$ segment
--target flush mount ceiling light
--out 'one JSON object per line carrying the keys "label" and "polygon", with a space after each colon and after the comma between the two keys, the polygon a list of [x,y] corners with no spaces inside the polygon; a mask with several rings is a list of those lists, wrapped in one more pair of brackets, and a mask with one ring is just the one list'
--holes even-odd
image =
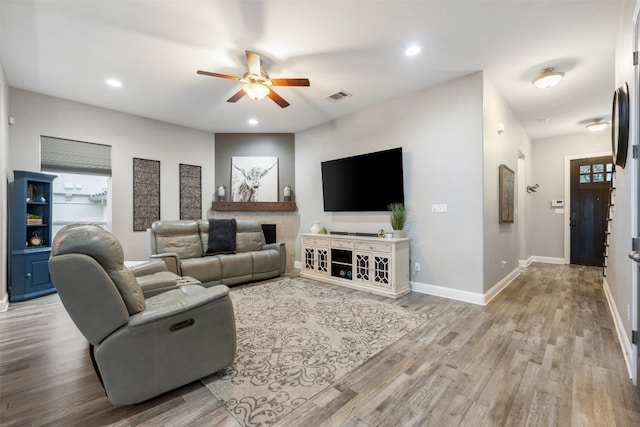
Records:
{"label": "flush mount ceiling light", "polygon": [[554,86],[560,82],[564,76],[564,72],[555,71],[554,67],[550,67],[542,70],[540,74],[532,80],[532,84],[541,89],[545,89],[550,88]]}
{"label": "flush mount ceiling light", "polygon": [[608,127],[609,123],[610,122],[602,121],[602,119],[597,119],[599,120],[595,120],[592,122],[587,124],[586,127],[588,130],[593,132],[602,131]]}
{"label": "flush mount ceiling light", "polygon": [[248,124],[254,126],[255,126],[259,123],[257,119],[253,118],[251,118],[248,120]]}

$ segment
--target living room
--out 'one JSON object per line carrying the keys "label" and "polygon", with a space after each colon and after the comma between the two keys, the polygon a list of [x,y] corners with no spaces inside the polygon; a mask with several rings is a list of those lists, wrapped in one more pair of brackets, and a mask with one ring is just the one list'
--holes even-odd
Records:
{"label": "living room", "polygon": [[[610,132],[568,134],[532,140],[488,72],[480,70],[464,74],[440,84],[415,91],[299,131],[248,132],[247,144],[255,144],[256,134],[266,139],[294,135],[293,187],[297,206],[298,227],[295,246],[287,249],[294,254],[296,263],[301,261],[300,233],[307,233],[313,221],[318,221],[332,231],[374,232],[389,228],[388,213],[331,213],[323,212],[320,161],[403,146],[406,204],[410,213],[406,230],[412,240],[410,265],[421,264],[421,271],[411,270],[412,290],[484,306],[521,273],[521,268],[536,260],[564,264],[563,216],[549,210],[549,200],[564,195],[563,169],[565,156],[611,152]],[[209,203],[217,187],[216,171],[230,161],[216,156],[216,140],[231,133],[240,138],[243,132],[221,132],[202,130],[70,100],[11,86],[4,73],[0,73],[1,107],[2,176],[11,183],[13,170],[40,171],[40,137],[44,135],[110,145],[112,149],[113,232],[122,242],[126,260],[145,260],[148,256],[145,232],[133,231],[132,158],[158,159],[161,165],[161,219],[179,218],[178,168],[181,163],[201,166],[203,218],[209,214]],[[633,298],[631,269],[626,259],[631,212],[619,211],[617,218],[623,226],[616,228],[607,281],[612,312],[623,338],[621,343],[630,361],[632,318],[627,315],[627,305]],[[498,224],[498,177],[500,164],[507,164],[523,181],[518,189],[527,223]],[[615,82],[611,82],[611,92],[623,82],[632,80],[632,69],[619,52],[632,41],[631,18],[620,29],[615,66]],[[7,210],[3,207],[2,256],[3,306],[7,306]],[[619,194],[631,199],[631,173],[628,167],[619,171]],[[432,212],[432,204],[448,204],[447,215]],[[539,192],[526,194],[526,185],[540,184]],[[623,9],[627,18],[633,14],[633,5],[627,2]],[[8,202],[7,189],[4,185],[0,193],[5,208]],[[15,124],[9,125],[9,117],[15,118]],[[274,154],[267,149],[262,155]]]}

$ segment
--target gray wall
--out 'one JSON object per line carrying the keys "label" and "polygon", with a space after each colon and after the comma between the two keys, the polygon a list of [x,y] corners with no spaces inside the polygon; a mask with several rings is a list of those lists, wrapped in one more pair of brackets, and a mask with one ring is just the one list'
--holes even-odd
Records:
{"label": "gray wall", "polygon": [[[623,347],[629,359],[631,348],[631,330],[639,325],[633,325],[627,310],[627,304],[632,308],[634,295],[633,288],[638,285],[632,279],[638,266],[626,257],[631,247],[630,240],[633,235],[631,212],[631,203],[638,204],[638,198],[634,191],[632,169],[631,164],[638,161],[631,158],[631,146],[638,144],[638,107],[631,95],[631,103],[632,131],[630,135],[627,165],[624,169],[617,168],[615,185],[616,185],[614,218],[610,243],[609,267],[605,281],[613,299],[614,309],[619,316],[613,319],[622,323],[617,325],[624,330],[620,332],[624,338]],[[640,1],[629,1],[625,3],[621,19],[619,37],[616,49],[615,60],[615,82],[610,92],[625,82],[629,82],[633,94],[634,80],[632,58],[634,34],[633,23],[634,17],[634,11],[639,9]]]}
{"label": "gray wall", "polygon": [[[414,285],[431,285],[479,294],[483,293],[483,153],[482,116],[483,74],[478,72],[431,89],[418,92],[296,134],[296,173],[297,197],[301,220],[301,232],[308,232],[312,221],[319,221],[330,230],[374,232],[381,228],[391,229],[387,213],[327,213],[323,211],[320,161],[402,146],[404,158],[405,200],[409,215],[405,234],[412,239],[411,248],[412,268],[415,262],[421,263],[421,272],[411,274]],[[448,213],[431,213],[431,204],[448,204]],[[299,261],[300,243],[298,238],[296,253]]]}
{"label": "gray wall", "polygon": [[202,166],[202,218],[206,217],[214,187],[214,135],[206,132],[39,94],[18,89],[11,88],[9,92],[11,113],[16,119],[16,124],[9,128],[9,163],[11,170],[18,169],[40,171],[39,154],[40,136],[45,135],[76,140],[112,145],[113,233],[122,241],[126,260],[140,260],[148,258],[145,232],[133,232],[132,158],[136,157],[161,161],[161,219],[179,219],[179,163]]}
{"label": "gray wall", "polygon": [[602,132],[590,132],[585,129],[584,133],[553,138],[537,140],[533,142],[533,169],[532,184],[540,184],[537,192],[527,195],[533,202],[531,207],[530,214],[529,230],[531,251],[534,256],[554,258],[564,258],[564,238],[565,228],[569,226],[565,222],[564,214],[557,213],[551,206],[551,200],[561,198],[565,200],[565,206],[571,194],[565,194],[565,157],[590,157],[596,153],[611,153],[610,128]]}
{"label": "gray wall", "polygon": [[227,199],[229,201],[231,185],[231,156],[273,156],[278,157],[279,179],[279,200],[283,201],[282,188],[286,185],[292,186],[295,193],[295,133],[263,133],[259,134],[215,133],[215,187],[225,185],[227,192]]}
{"label": "gray wall", "polygon": [[[499,94],[485,73],[483,84],[483,193],[484,197],[483,216],[484,292],[488,291],[509,274],[517,274],[521,255],[521,247],[527,257],[529,248],[526,242],[526,227],[521,223],[526,221],[525,212],[518,209],[519,201],[525,191],[527,178],[531,173],[531,141],[510,108]],[[514,223],[499,223],[499,164],[504,164],[515,172],[516,186],[514,207],[516,208]],[[504,125],[504,131],[499,133],[498,128],[499,124]],[[525,183],[517,179],[523,173],[525,177]],[[519,157],[523,158],[524,162],[518,162]]]}
{"label": "gray wall", "polygon": [[8,256],[7,217],[7,195],[9,175],[9,168],[8,164],[9,152],[9,132],[8,128],[9,106],[9,89],[1,62],[0,63],[0,202],[0,297],[0,311],[4,311],[8,306],[7,282],[8,278],[7,260]]}

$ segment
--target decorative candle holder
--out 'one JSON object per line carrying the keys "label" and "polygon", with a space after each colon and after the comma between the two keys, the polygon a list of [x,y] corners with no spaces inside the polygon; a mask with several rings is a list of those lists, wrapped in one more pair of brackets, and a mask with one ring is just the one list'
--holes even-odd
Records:
{"label": "decorative candle holder", "polygon": [[221,185],[217,187],[216,192],[216,199],[218,202],[222,202],[226,201],[226,187],[223,185]]}
{"label": "decorative candle holder", "polygon": [[290,185],[285,185],[283,189],[283,200],[286,202],[290,202],[292,199],[292,189]]}

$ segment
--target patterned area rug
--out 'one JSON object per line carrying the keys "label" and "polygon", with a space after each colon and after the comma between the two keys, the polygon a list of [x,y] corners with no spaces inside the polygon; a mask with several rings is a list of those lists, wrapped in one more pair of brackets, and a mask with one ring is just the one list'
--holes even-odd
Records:
{"label": "patterned area rug", "polygon": [[364,298],[320,284],[314,284],[292,278],[231,291],[236,320],[237,338],[237,355],[234,365],[202,380],[211,393],[224,403],[228,411],[245,427],[268,426],[282,419],[323,389],[366,361],[427,320],[427,315],[416,313],[398,306]]}

